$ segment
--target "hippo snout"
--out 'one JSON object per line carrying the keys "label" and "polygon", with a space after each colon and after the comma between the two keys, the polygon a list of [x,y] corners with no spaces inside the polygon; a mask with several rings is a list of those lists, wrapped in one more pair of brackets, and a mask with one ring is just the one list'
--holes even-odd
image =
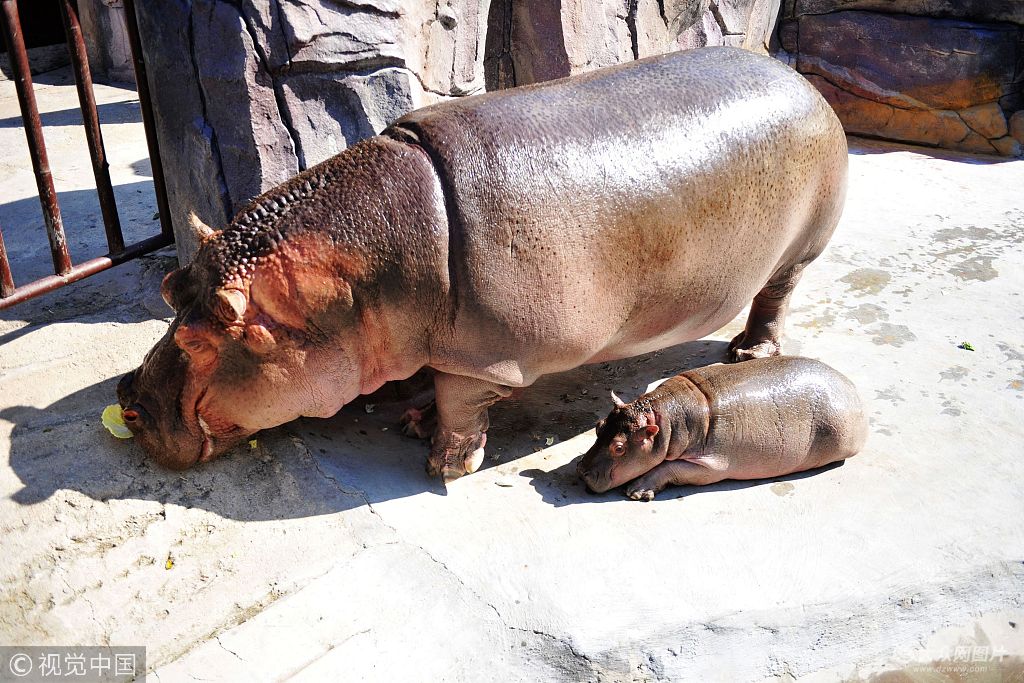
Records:
{"label": "hippo snout", "polygon": [[585,455],[576,466],[577,474],[584,483],[589,491],[596,494],[604,493],[612,488],[609,476],[603,476],[588,467]]}
{"label": "hippo snout", "polygon": [[135,371],[133,370],[125,374],[119,381],[116,388],[116,391],[120,405],[123,409],[130,403],[129,394],[135,375]]}

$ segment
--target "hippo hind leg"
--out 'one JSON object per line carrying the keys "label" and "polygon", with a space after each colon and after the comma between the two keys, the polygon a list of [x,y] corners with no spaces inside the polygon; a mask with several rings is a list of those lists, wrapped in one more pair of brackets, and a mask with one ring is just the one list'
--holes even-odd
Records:
{"label": "hippo hind leg", "polygon": [[407,436],[422,439],[432,438],[436,430],[437,424],[437,409],[433,389],[428,394],[411,402],[410,406],[405,410],[400,419],[402,432]]}
{"label": "hippo hind leg", "polygon": [[779,270],[754,298],[744,330],[732,340],[728,348],[729,362],[737,362],[757,358],[773,357],[781,354],[781,337],[790,297],[802,274],[805,263],[801,263]]}

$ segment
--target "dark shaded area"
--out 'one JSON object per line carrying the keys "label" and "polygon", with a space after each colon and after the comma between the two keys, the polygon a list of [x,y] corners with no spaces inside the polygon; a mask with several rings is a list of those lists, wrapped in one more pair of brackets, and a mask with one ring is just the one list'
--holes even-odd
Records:
{"label": "dark shaded area", "polygon": [[[65,36],[59,8],[58,0],[18,0],[17,5],[25,43],[28,49],[36,47],[65,43]],[[0,40],[0,53],[6,53],[8,47]]]}
{"label": "dark shaded area", "polygon": [[546,81],[569,76],[571,71],[562,28],[560,0],[495,0],[490,4],[485,42],[484,70],[486,90],[490,91]]}
{"label": "dark shaded area", "polygon": [[892,141],[879,137],[847,134],[849,154],[857,156],[903,152],[910,152],[928,156],[932,158],[960,163],[983,166],[1001,164],[1020,160],[1014,158],[991,155],[978,155],[960,151],[920,145],[914,145]]}
{"label": "dark shaded area", "polygon": [[[603,494],[595,494],[588,491],[576,473],[577,459],[549,472],[538,469],[522,470],[518,476],[526,477],[545,501],[557,507],[576,504],[597,503],[620,501],[625,498],[625,484]],[[654,503],[682,498],[697,494],[739,490],[782,482],[796,481],[841,467],[845,461],[839,461],[822,467],[779,477],[753,480],[728,480],[703,486],[671,486],[656,495]],[[651,504],[636,500],[637,505]]]}
{"label": "dark shaded area", "polygon": [[[138,100],[130,102],[118,102],[98,104],[96,108],[102,124],[118,124],[137,123],[142,121]],[[81,110],[76,107],[62,110],[47,112],[40,112],[40,119],[43,127],[66,126],[79,126],[83,125]],[[0,119],[0,128],[23,128],[23,123],[20,116]]]}
{"label": "dark shaded area", "polygon": [[[23,486],[12,499],[26,505],[46,500],[61,488],[77,491],[96,500],[139,499],[205,509],[224,517],[243,520],[286,519],[333,513],[361,504],[406,497],[426,492],[445,495],[443,483],[424,474],[427,443],[403,436],[397,424],[407,397],[422,385],[414,383],[405,388],[388,386],[373,396],[358,400],[330,419],[303,419],[257,435],[255,447],[245,444],[217,460],[179,474],[153,465],[133,440],[123,441],[112,438],[99,423],[101,407],[113,402],[116,376],[65,396],[47,407],[15,406],[0,411],[0,418],[12,423],[10,464]],[[583,367],[545,378],[492,409],[485,469],[513,461],[543,448],[548,440],[565,441],[588,430],[610,407],[609,389],[631,398],[644,392],[649,383],[688,369],[725,359],[726,342],[696,341],[632,359]],[[536,478],[538,489],[552,478],[565,478],[562,495],[575,503],[599,500],[568,479],[566,468]],[[545,495],[554,504],[566,504],[562,498]]]}

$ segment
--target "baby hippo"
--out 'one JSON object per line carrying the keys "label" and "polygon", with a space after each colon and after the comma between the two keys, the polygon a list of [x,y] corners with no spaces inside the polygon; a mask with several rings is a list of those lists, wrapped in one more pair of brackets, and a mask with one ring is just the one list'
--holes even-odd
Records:
{"label": "baby hippo", "polygon": [[597,423],[597,441],[578,464],[578,472],[590,490],[600,493],[630,481],[625,493],[632,499],[648,501],[668,485],[704,485],[727,479],[744,480],[775,477],[815,468],[853,456],[863,447],[867,434],[867,421],[856,389],[846,377],[822,362],[806,358],[782,356],[749,360],[735,365],[713,365],[690,370],[676,376],[627,405],[612,394],[615,406],[607,418]]}

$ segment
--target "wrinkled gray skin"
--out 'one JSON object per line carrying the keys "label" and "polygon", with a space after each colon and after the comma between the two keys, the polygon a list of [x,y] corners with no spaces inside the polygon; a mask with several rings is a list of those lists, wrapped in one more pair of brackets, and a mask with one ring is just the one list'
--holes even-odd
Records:
{"label": "wrinkled gray skin", "polygon": [[596,362],[633,356],[705,336],[726,324],[753,300],[747,327],[731,344],[732,360],[776,355],[789,297],[805,266],[821,253],[837,224],[844,200],[848,151],[842,128],[826,102],[800,75],[774,60],[734,48],[708,48],[646,59],[562,80],[452,101],[415,111],[384,131],[258,198],[225,228],[206,239],[192,265],[169,276],[163,292],[178,313],[169,333],[119,386],[121,405],[140,414],[131,427],[157,459],[177,468],[212,459],[252,433],[302,415],[329,416],[355,397],[428,366],[435,370],[437,425],[412,425],[434,437],[427,470],[448,480],[476,469],[482,457],[490,405],[541,376]]}
{"label": "wrinkled gray skin", "polygon": [[727,479],[747,480],[781,476],[818,467],[853,456],[863,447],[869,427],[857,390],[845,376],[818,360],[782,356],[752,360],[738,365],[714,365],[687,371],[670,379],[629,404],[618,404],[597,427],[597,440],[578,465],[578,473],[592,492],[603,492],[629,482],[625,492],[631,499],[649,501],[668,485],[703,485]]}

